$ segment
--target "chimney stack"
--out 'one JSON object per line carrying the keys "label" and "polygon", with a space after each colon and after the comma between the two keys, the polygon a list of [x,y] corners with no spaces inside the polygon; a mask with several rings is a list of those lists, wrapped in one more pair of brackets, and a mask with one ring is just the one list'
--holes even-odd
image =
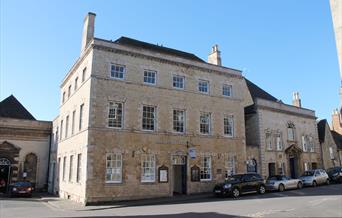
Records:
{"label": "chimney stack", "polygon": [[96,14],[89,11],[84,20],[84,24],[82,37],[81,54],[85,49],[90,41],[94,38],[94,32],[95,18]]}
{"label": "chimney stack", "polygon": [[212,50],[208,57],[208,63],[213,64],[220,66],[222,66],[221,59],[221,53],[218,49],[218,45],[217,44],[212,47]]}
{"label": "chimney stack", "polygon": [[299,92],[294,92],[293,95],[293,101],[292,102],[293,106],[295,106],[301,108],[301,100],[299,96]]}
{"label": "chimney stack", "polygon": [[341,114],[339,110],[338,109],[334,109],[336,110],[333,110],[332,117],[332,122],[331,129],[339,133],[340,134],[342,134],[342,125]]}

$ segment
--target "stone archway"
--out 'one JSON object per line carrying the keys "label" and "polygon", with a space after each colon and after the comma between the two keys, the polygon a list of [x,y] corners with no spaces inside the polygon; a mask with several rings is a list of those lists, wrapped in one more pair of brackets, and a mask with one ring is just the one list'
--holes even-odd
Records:
{"label": "stone archway", "polygon": [[303,151],[299,147],[294,144],[293,144],[286,149],[285,152],[287,156],[288,163],[289,175],[292,178],[298,178],[300,173],[300,162],[301,154]]}
{"label": "stone archway", "polygon": [[11,174],[11,162],[9,159],[5,158],[0,158],[0,193],[6,193],[8,188],[9,182],[10,184]]}
{"label": "stone archway", "polygon": [[35,188],[37,173],[37,164],[38,160],[37,155],[33,153],[30,153],[26,155],[24,165],[24,173],[26,177],[24,179],[32,183]]}

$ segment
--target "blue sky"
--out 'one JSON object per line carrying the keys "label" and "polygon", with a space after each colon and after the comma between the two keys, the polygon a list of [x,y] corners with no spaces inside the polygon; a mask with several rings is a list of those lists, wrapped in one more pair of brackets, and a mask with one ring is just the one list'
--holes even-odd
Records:
{"label": "blue sky", "polygon": [[336,48],[329,5],[329,1],[295,0],[262,0],[258,1],[244,0],[175,0],[171,1],[151,0],[99,1],[82,0],[34,1],[0,0],[1,33],[0,38],[0,101],[13,93],[38,120],[51,120],[58,114],[60,99],[59,84],[79,55],[84,17],[88,11],[96,12],[95,36],[99,38],[114,39],[125,36],[193,53],[205,60],[213,44],[218,44],[222,53],[223,65],[242,70],[245,76],[276,97],[287,103],[291,103],[293,91],[300,91],[303,107],[314,109],[317,117],[330,119],[332,110],[338,107],[339,72]]}

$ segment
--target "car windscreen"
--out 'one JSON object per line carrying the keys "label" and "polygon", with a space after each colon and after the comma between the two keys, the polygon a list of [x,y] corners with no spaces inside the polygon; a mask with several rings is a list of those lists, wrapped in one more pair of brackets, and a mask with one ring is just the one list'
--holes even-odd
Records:
{"label": "car windscreen", "polygon": [[227,179],[227,180],[232,181],[237,181],[241,180],[241,179],[243,175],[231,175],[233,176],[229,176]]}
{"label": "car windscreen", "polygon": [[14,185],[16,186],[27,187],[27,186],[31,186],[31,183],[29,182],[16,182]]}
{"label": "car windscreen", "polygon": [[267,179],[269,180],[282,180],[283,178],[283,176],[272,176]]}
{"label": "car windscreen", "polygon": [[303,175],[304,176],[313,176],[314,175],[314,171],[305,171]]}

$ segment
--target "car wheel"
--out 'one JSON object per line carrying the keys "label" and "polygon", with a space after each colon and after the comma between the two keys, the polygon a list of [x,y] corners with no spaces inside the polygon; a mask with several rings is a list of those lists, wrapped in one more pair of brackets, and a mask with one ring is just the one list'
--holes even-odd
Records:
{"label": "car wheel", "polygon": [[330,184],[330,180],[328,178],[326,181],[326,185],[329,185]]}
{"label": "car wheel", "polygon": [[298,189],[302,189],[303,185],[302,182],[298,182],[297,187]]}
{"label": "car wheel", "polygon": [[233,196],[233,197],[238,198],[240,196],[240,192],[238,188],[234,188],[232,192]]}
{"label": "car wheel", "polygon": [[317,182],[315,181],[313,181],[312,186],[315,187],[317,186]]}
{"label": "car wheel", "polygon": [[263,186],[262,184],[259,188],[259,194],[264,194],[266,191],[264,184]]}
{"label": "car wheel", "polygon": [[279,191],[282,192],[286,189],[285,188],[283,184],[280,184],[278,188]]}

